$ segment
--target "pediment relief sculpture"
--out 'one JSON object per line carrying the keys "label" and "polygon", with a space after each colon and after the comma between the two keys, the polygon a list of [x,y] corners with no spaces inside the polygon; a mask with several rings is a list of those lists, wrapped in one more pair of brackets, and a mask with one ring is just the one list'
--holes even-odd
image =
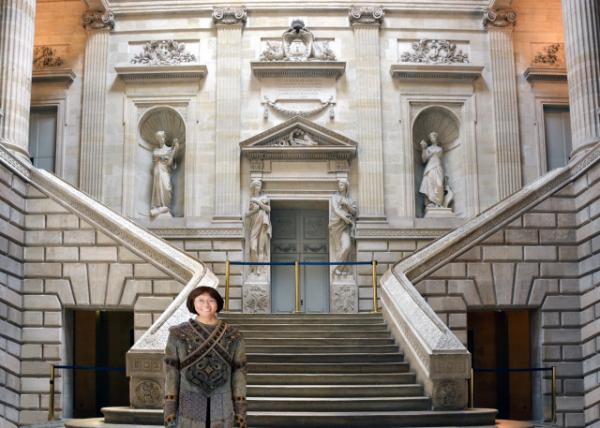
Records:
{"label": "pediment relief sculpture", "polygon": [[432,64],[442,64],[469,63],[468,54],[464,53],[461,49],[458,49],[456,44],[446,40],[422,39],[411,44],[412,51],[403,52],[400,57],[401,62]]}
{"label": "pediment relief sculpture", "polygon": [[142,52],[134,56],[131,60],[131,64],[139,64],[151,66],[164,65],[175,65],[185,63],[192,63],[197,61],[196,56],[190,53],[185,51],[185,43],[172,40],[155,40],[146,42]]}
{"label": "pediment relief sculpture", "polygon": [[563,44],[559,43],[553,43],[548,45],[544,46],[542,50],[537,52],[533,58],[532,62],[534,66],[553,67],[560,67],[564,66],[564,48]]}
{"label": "pediment relief sculpture", "polygon": [[296,128],[286,135],[271,142],[267,145],[279,147],[292,146],[317,146],[318,144],[309,133],[304,130],[300,128]]}
{"label": "pediment relief sculpture", "polygon": [[314,34],[306,28],[304,22],[299,19],[294,19],[289,29],[284,32],[280,41],[266,41],[266,45],[263,51],[260,55],[260,61],[293,61],[297,62],[312,61],[335,61],[336,57],[327,40],[315,40]]}
{"label": "pediment relief sculpture", "polygon": [[49,46],[34,46],[33,61],[33,68],[36,69],[60,67],[64,65],[64,59],[60,56],[58,56],[56,50]]}

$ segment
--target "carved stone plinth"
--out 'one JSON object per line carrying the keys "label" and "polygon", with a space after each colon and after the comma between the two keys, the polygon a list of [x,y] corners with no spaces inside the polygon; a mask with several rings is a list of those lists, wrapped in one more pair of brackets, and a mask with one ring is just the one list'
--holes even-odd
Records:
{"label": "carved stone plinth", "polygon": [[164,392],[163,353],[159,352],[152,353],[148,352],[135,352],[129,351],[126,355],[127,374],[130,379],[130,403],[134,408],[151,409],[155,409],[162,408]]}
{"label": "carved stone plinth", "polygon": [[358,313],[358,287],[355,278],[353,274],[341,275],[332,274],[331,278],[330,295],[330,313]]}
{"label": "carved stone plinth", "polygon": [[250,274],[243,286],[243,313],[271,313],[271,303],[270,282],[267,276],[261,278]]}
{"label": "carved stone plinth", "polygon": [[425,217],[428,218],[454,217],[455,215],[452,209],[451,208],[441,207],[426,207],[425,212]]}

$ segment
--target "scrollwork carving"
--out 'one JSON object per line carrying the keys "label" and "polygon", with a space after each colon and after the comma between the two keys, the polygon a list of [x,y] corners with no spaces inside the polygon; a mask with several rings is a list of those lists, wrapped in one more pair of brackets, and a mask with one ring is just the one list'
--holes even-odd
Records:
{"label": "scrollwork carving", "polygon": [[245,24],[247,17],[247,12],[245,8],[241,7],[236,8],[228,7],[218,7],[213,9],[212,17],[214,22],[218,24],[225,24],[229,25],[236,24]]}
{"label": "scrollwork carving", "polygon": [[62,57],[56,55],[55,51],[52,47],[46,46],[34,46],[33,63],[33,68],[37,69],[53,67],[59,67],[64,65],[64,61]]}
{"label": "scrollwork carving", "polygon": [[352,7],[349,13],[349,19],[351,24],[370,24],[379,25],[382,23],[385,13],[382,7]]}
{"label": "scrollwork carving", "polygon": [[484,13],[483,23],[485,27],[487,24],[497,27],[507,27],[514,24],[517,20],[517,16],[516,12],[512,9],[487,9]]}
{"label": "scrollwork carving", "polygon": [[400,58],[401,62],[435,64],[469,63],[468,54],[457,48],[457,45],[447,40],[422,39],[411,44],[412,51],[407,51],[402,53]]}
{"label": "scrollwork carving", "polygon": [[82,23],[85,29],[88,30],[114,29],[115,24],[115,20],[113,12],[109,10],[104,11],[100,10],[87,10],[82,17]]}

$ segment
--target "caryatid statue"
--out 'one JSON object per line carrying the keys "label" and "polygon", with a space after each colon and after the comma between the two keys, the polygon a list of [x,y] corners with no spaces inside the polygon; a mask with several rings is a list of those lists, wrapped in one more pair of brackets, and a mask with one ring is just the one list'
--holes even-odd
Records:
{"label": "caryatid statue", "polygon": [[[270,201],[267,195],[262,194],[262,181],[257,179],[251,182],[250,189],[251,196],[249,203],[249,208],[245,215],[247,229],[249,233],[249,254],[251,262],[263,262],[267,261],[269,251],[270,241],[272,234],[272,230],[270,218]],[[259,274],[264,270],[258,266],[251,266],[250,271],[255,274]]]}
{"label": "caryatid statue", "polygon": [[429,145],[426,140],[421,140],[420,145],[422,150],[421,154],[422,162],[426,164],[419,192],[426,197],[425,206],[429,208],[447,208],[452,201],[453,193],[445,176],[442,162],[443,150],[439,143],[439,138],[437,132],[432,132],[428,135]]}
{"label": "caryatid statue", "polygon": [[150,213],[153,218],[162,215],[171,216],[170,208],[173,191],[171,180],[171,173],[177,166],[175,162],[176,158],[180,149],[180,144],[177,138],[174,138],[171,146],[166,145],[166,134],[164,130],[160,130],[155,133],[155,137],[157,145],[152,154],[153,166],[153,174],[151,204],[151,208]]}
{"label": "caryatid statue", "polygon": [[[358,210],[355,202],[348,194],[349,182],[343,178],[338,181],[338,191],[332,196],[329,223],[330,238],[334,256],[336,262],[349,262],[352,246],[352,237]],[[334,270],[335,274],[340,275],[347,272],[347,267],[338,265]]]}

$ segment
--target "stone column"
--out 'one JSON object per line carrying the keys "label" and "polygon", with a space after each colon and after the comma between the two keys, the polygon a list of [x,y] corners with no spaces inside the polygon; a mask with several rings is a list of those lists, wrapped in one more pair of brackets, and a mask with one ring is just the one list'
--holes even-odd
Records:
{"label": "stone column", "polygon": [[217,29],[216,93],[216,142],[215,165],[215,220],[237,220],[241,219],[240,208],[240,152],[239,145],[241,121],[241,65],[242,31],[247,16],[245,8],[215,8],[213,12],[213,20]]}
{"label": "stone column", "polygon": [[28,144],[29,140],[29,124],[32,70],[36,0],[1,0],[0,5],[0,140],[9,150],[23,158],[29,160]]}
{"label": "stone column", "polygon": [[103,171],[103,149],[105,134],[105,121],[106,99],[108,88],[107,78],[108,66],[108,53],[109,33],[114,27],[114,15],[109,11],[87,10],[81,18],[88,35],[85,50],[83,80],[82,113],[80,149],[80,173],[79,188],[100,201],[102,197]]}
{"label": "stone column", "polygon": [[562,6],[565,36],[568,81],[573,152],[572,156],[596,142],[600,141],[600,6],[597,0],[562,0]]}
{"label": "stone column", "polygon": [[379,29],[384,16],[384,11],[379,7],[353,7],[348,15],[354,34],[356,78],[354,82],[356,95],[353,104],[353,109],[356,113],[356,123],[358,146],[358,169],[359,177],[358,196],[360,209],[359,220],[385,220],[384,201],[383,154],[380,65]]}
{"label": "stone column", "polygon": [[489,35],[493,86],[493,100],[497,162],[497,175],[498,195],[500,200],[504,199],[521,188],[522,184],[521,157],[517,103],[517,85],[512,34],[513,26],[516,20],[516,13],[510,9],[495,10],[489,9],[484,16],[484,23],[487,27]]}

